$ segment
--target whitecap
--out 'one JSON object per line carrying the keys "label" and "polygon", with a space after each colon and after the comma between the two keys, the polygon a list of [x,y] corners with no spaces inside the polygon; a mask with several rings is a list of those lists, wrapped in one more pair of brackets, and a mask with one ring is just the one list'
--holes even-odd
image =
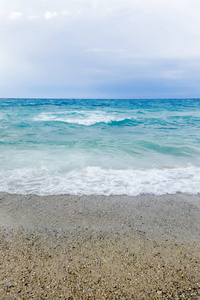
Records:
{"label": "whitecap", "polygon": [[47,122],[62,122],[81,125],[89,126],[100,123],[109,123],[115,121],[122,121],[126,119],[131,119],[132,117],[115,113],[108,113],[101,111],[82,111],[76,112],[73,111],[69,112],[48,113],[42,113],[36,117],[35,116],[34,121]]}

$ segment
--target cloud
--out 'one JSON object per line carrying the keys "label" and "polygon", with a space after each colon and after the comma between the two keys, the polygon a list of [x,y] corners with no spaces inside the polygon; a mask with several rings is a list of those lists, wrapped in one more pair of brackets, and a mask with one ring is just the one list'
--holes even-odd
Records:
{"label": "cloud", "polygon": [[100,48],[89,48],[91,49],[87,49],[86,52],[93,53],[120,53],[124,52],[124,49],[116,49]]}
{"label": "cloud", "polygon": [[36,15],[32,15],[27,18],[30,20],[38,19],[40,17]]}
{"label": "cloud", "polygon": [[[36,0],[32,1],[22,0],[1,0],[0,17],[1,38],[0,49],[0,70],[1,94],[5,91],[4,95],[10,95],[9,85],[17,86],[23,90],[30,91],[29,96],[38,91],[38,97],[44,84],[46,91],[53,91],[55,87],[55,95],[60,92],[59,96],[75,95],[78,90],[80,98],[83,89],[88,96],[97,96],[104,92],[109,94],[112,89],[112,96],[118,96],[117,86],[121,86],[120,94],[125,96],[128,90],[134,95],[134,89],[143,95],[145,88],[147,95],[152,83],[155,87],[153,94],[159,86],[159,82],[163,90],[162,94],[169,94],[167,87],[174,83],[170,96],[175,90],[177,84],[177,94],[184,89],[192,90],[200,95],[200,29],[200,0],[69,0]],[[19,18],[20,22],[11,21]],[[13,97],[16,91],[13,89]]]}
{"label": "cloud", "polygon": [[61,16],[62,15],[66,16],[71,15],[72,12],[69,10],[65,10],[61,12]]}
{"label": "cloud", "polygon": [[53,18],[57,16],[58,15],[57,11],[52,11],[54,12],[48,11],[46,11],[44,15],[45,19],[47,19],[48,20]]}
{"label": "cloud", "polygon": [[23,14],[23,13],[18,11],[14,11],[9,14],[9,19],[14,20],[20,18]]}
{"label": "cloud", "polygon": [[174,79],[174,80],[183,78],[184,74],[185,76],[185,71],[183,70],[178,70],[174,69],[176,70],[170,70],[162,71],[161,73],[161,77],[168,79]]}

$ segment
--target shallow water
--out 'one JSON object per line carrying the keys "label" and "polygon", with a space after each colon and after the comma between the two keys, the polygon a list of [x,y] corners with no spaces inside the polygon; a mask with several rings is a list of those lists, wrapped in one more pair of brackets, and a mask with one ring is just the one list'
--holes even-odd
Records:
{"label": "shallow water", "polygon": [[179,192],[194,194],[200,193],[200,99],[121,100],[51,99],[0,99],[0,191],[5,192],[28,194],[32,193],[44,195],[49,194],[103,194],[107,195],[116,194],[125,194],[129,195],[150,194],[160,195],[169,193],[173,194]]}

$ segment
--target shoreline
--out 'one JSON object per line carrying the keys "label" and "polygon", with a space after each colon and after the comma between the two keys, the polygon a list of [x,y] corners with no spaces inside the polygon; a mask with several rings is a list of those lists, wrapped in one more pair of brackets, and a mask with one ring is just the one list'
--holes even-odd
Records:
{"label": "shoreline", "polygon": [[1,248],[0,253],[1,269],[0,294],[6,299],[57,299],[155,299],[159,298],[168,299],[199,299],[200,295],[200,195],[191,195],[181,194],[160,196],[146,195],[133,197],[129,196],[79,196],[65,195],[53,196],[19,195],[0,193],[0,218]]}

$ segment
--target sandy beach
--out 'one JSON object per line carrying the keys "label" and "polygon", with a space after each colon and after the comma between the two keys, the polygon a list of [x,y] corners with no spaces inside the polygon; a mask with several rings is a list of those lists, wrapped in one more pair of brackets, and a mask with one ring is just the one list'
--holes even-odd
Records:
{"label": "sandy beach", "polygon": [[182,194],[161,196],[153,196],[147,195],[135,197],[121,196],[73,196],[69,195],[55,196],[18,195],[1,193],[0,201],[0,299],[200,299],[200,195],[194,196]]}

